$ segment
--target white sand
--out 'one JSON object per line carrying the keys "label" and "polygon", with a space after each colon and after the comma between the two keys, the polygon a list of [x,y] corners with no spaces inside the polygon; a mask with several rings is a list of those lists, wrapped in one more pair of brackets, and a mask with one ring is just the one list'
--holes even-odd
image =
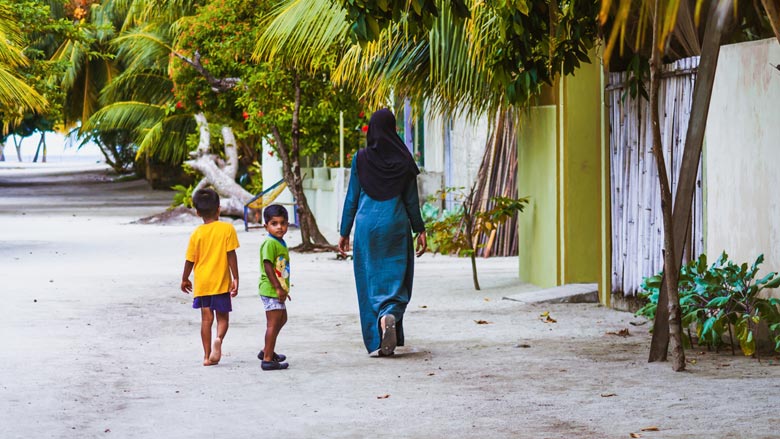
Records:
{"label": "white sand", "polygon": [[[171,193],[148,191],[144,182],[111,183],[99,174],[17,175],[0,168],[0,296],[6,313],[0,323],[5,350],[0,358],[0,438],[369,437],[409,437],[628,438],[633,431],[645,438],[780,438],[780,367],[778,358],[764,360],[689,350],[688,372],[674,373],[668,363],[647,364],[648,325],[631,326],[642,319],[594,305],[528,305],[499,299],[532,288],[517,281],[516,258],[479,260],[482,292],[472,290],[468,260],[427,255],[417,260],[414,297],[406,316],[407,346],[393,359],[368,358],[362,344],[350,262],[336,261],[332,254],[292,254],[293,301],[289,306],[290,321],[280,336],[277,351],[289,355],[290,369],[279,372],[261,372],[257,358],[264,329],[262,306],[255,294],[261,231],[239,228],[241,284],[219,366],[202,367],[198,312],[190,308],[191,298],[178,290],[186,241],[195,223],[163,226],[130,224],[138,218],[163,211]],[[605,333],[625,328],[632,333],[627,339]],[[543,323],[538,316],[546,310],[558,323]],[[288,241],[300,241],[295,230]],[[660,431],[639,431],[655,425]]]}

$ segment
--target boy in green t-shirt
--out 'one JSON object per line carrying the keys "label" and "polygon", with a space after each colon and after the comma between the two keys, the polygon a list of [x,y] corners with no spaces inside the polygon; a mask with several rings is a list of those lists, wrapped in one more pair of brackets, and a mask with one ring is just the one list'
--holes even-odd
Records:
{"label": "boy in green t-shirt", "polygon": [[274,204],[265,208],[263,215],[268,236],[262,244],[260,249],[261,269],[261,276],[259,284],[259,293],[263,302],[267,320],[264,349],[258,354],[258,358],[262,360],[261,366],[263,370],[279,370],[288,368],[284,355],[275,353],[276,340],[281,329],[287,321],[287,314],[285,302],[289,297],[289,282],[290,272],[289,253],[285,242],[283,238],[289,227],[287,210],[282,205]]}

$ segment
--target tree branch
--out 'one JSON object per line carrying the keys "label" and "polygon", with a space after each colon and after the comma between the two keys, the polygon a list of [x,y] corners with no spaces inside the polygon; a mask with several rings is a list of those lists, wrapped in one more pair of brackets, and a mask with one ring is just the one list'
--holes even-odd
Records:
{"label": "tree branch", "polygon": [[193,58],[187,57],[175,51],[172,52],[175,56],[191,66],[207,80],[213,91],[219,93],[228,91],[234,88],[242,79],[236,77],[222,78],[216,78],[201,64],[201,54],[196,50]]}

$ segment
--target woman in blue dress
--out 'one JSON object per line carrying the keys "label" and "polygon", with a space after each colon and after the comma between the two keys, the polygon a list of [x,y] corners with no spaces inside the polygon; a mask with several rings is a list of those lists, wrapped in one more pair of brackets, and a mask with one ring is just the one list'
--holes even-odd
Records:
{"label": "woman in blue dress", "polygon": [[404,346],[403,316],[411,296],[415,253],[411,232],[417,233],[417,256],[423,255],[427,246],[424,223],[421,216],[416,180],[419,170],[406,146],[397,134],[395,117],[389,109],[382,109],[373,114],[369,122],[366,147],[358,152],[352,164],[348,190],[344,205],[340,231],[339,250],[344,254],[350,247],[350,233],[354,224],[354,269],[363,338],[367,352],[381,356],[391,356],[397,346]]}

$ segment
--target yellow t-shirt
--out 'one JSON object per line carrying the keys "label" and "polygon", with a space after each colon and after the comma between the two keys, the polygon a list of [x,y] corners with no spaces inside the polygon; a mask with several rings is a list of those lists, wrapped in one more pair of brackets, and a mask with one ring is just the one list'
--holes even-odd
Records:
{"label": "yellow t-shirt", "polygon": [[233,225],[225,222],[216,221],[198,226],[190,237],[185,259],[194,263],[194,286],[193,293],[195,297],[221,294],[229,291],[231,278],[227,257],[227,252],[237,249],[239,245],[236,232]]}

